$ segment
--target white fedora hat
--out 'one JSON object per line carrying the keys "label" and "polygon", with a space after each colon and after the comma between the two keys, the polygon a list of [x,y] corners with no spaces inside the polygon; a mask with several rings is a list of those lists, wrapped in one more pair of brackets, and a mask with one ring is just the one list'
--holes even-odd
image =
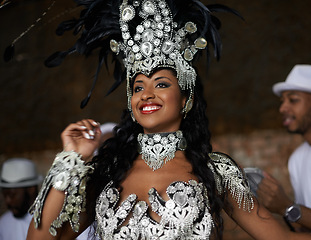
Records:
{"label": "white fedora hat", "polygon": [[41,183],[43,178],[42,176],[37,173],[35,164],[30,160],[29,159],[21,158],[11,158],[4,162],[0,173],[0,187],[5,188],[11,188],[26,187],[35,186]]}
{"label": "white fedora hat", "polygon": [[305,64],[297,64],[299,65],[295,65],[287,77],[285,82],[280,82],[273,85],[273,91],[277,96],[281,96],[281,93],[284,91],[293,90],[306,92],[311,93],[311,65]]}

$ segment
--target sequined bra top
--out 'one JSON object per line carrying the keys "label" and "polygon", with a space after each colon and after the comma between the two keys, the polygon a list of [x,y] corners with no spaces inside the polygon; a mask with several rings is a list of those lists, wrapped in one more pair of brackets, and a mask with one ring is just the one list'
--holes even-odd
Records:
{"label": "sequined bra top", "polygon": [[[152,211],[162,217],[159,223],[151,218],[148,214],[148,204],[144,201],[137,201],[137,197],[134,193],[130,195],[116,208],[119,198],[119,191],[115,188],[111,187],[112,182],[107,185],[98,198],[96,208],[97,228],[97,232],[102,239],[179,239],[181,235],[185,239],[208,239],[213,225],[213,221],[209,209],[208,200],[205,187],[201,183],[197,183],[194,179],[187,182],[183,182],[179,181],[171,183],[167,188],[166,192],[170,200],[164,201],[154,188],[150,189],[149,194],[149,200]],[[122,224],[129,215],[131,216],[127,224],[122,226]]]}
{"label": "sequined bra top", "polygon": [[[209,239],[214,225],[210,210],[210,206],[206,188],[203,184],[193,180],[187,182],[177,181],[170,184],[166,190],[168,201],[164,200],[153,187],[149,192],[149,204],[144,201],[138,201],[136,194],[130,194],[123,202],[119,202],[120,194],[111,181],[107,184],[97,199],[96,210],[97,234],[102,239],[108,240],[113,239],[125,239],[129,240],[142,239]],[[64,204],[58,216],[52,223],[49,229],[51,235],[56,236],[58,228],[68,221],[74,232],[79,232],[79,214],[85,210],[86,198],[86,180],[89,174],[93,169],[84,163],[79,154],[72,152],[63,152],[57,155],[51,168],[35,201],[30,210],[34,217],[34,223],[36,228],[40,225],[42,212],[45,200],[51,186],[65,193]],[[209,153],[211,161],[207,163],[213,173],[218,194],[228,192],[237,203],[239,207],[246,211],[251,211],[254,206],[253,196],[243,172],[231,158],[221,153]],[[151,210],[161,217],[159,222],[155,221],[149,214]]]}
{"label": "sequined bra top", "polygon": [[[206,189],[203,184],[193,180],[187,182],[177,181],[172,183],[167,187],[166,192],[169,200],[165,201],[153,187],[149,191],[149,201],[152,211],[159,215],[161,219],[159,223],[149,216],[148,211],[149,205],[144,201],[137,201],[137,196],[134,194],[129,195],[122,203],[119,203],[119,193],[117,189],[111,186],[114,184],[110,181],[97,199],[96,208],[97,232],[101,239],[187,239],[209,239],[214,225],[212,217],[210,213],[210,207]],[[242,201],[246,210],[251,210],[253,202],[250,191],[241,171],[231,160],[223,155],[213,154],[213,160],[217,160],[215,164],[217,172],[223,177],[216,178],[217,190],[221,193],[225,188],[229,189],[233,197],[241,207]],[[212,170],[216,177],[215,170]],[[124,225],[125,220],[129,221]]]}

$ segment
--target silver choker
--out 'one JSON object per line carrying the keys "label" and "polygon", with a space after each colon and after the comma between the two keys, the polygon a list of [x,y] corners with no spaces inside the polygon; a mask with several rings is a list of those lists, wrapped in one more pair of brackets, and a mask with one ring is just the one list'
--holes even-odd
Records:
{"label": "silver choker", "polygon": [[137,138],[139,146],[138,153],[142,154],[142,158],[149,167],[154,171],[162,167],[165,163],[169,161],[175,157],[175,153],[178,149],[183,151],[186,149],[187,145],[186,139],[183,136],[182,131],[179,130],[175,132],[162,133],[150,134],[146,134],[140,133]]}

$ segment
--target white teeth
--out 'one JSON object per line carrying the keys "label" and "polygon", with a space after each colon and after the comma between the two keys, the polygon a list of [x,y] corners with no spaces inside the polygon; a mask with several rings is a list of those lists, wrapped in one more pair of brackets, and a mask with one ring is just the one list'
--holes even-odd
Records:
{"label": "white teeth", "polygon": [[144,108],[143,106],[143,111],[151,111],[156,110],[160,108],[159,106],[145,106]]}
{"label": "white teeth", "polygon": [[283,125],[287,126],[291,124],[294,120],[292,117],[287,117],[283,119]]}

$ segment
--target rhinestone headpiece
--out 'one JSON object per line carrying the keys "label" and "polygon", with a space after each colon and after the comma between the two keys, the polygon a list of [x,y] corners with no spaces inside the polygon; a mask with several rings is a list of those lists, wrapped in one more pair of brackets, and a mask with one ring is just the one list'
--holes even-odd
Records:
{"label": "rhinestone headpiece", "polygon": [[[131,100],[132,94],[131,81],[136,74],[142,73],[148,76],[159,68],[171,68],[176,71],[179,85],[182,90],[187,90],[189,94],[187,102],[191,102],[197,75],[192,65],[193,59],[199,49],[206,49],[209,60],[208,42],[213,46],[215,59],[219,60],[222,46],[218,30],[221,25],[220,20],[211,13],[216,12],[227,12],[232,13],[242,18],[236,11],[221,4],[213,4],[205,5],[198,0],[75,0],[79,9],[82,7],[79,17],[61,22],[56,31],[59,36],[70,30],[78,38],[70,48],[64,51],[58,51],[49,56],[44,63],[49,67],[59,66],[67,56],[76,53],[88,56],[94,51],[98,49],[98,64],[91,88],[87,96],[81,103],[81,109],[86,106],[91,96],[103,64],[107,64],[111,49],[114,54],[113,61],[115,65],[113,74],[115,82],[108,91],[107,95],[114,91],[126,78],[127,80],[128,107],[131,111]],[[7,62],[14,57],[14,44],[28,32],[34,25],[28,28],[5,49],[4,58]],[[45,14],[54,4],[54,0],[50,6],[36,22],[40,21]],[[186,109],[182,111],[187,113]]]}
{"label": "rhinestone headpiece", "polygon": [[[207,41],[202,37],[197,38],[192,44],[186,39],[186,35],[195,33],[197,29],[196,25],[192,22],[187,22],[182,28],[176,29],[178,24],[174,22],[171,12],[165,1],[161,0],[152,0],[134,1],[133,5],[129,5],[127,0],[124,0],[120,7],[120,16],[119,21],[123,42],[118,42],[113,39],[110,42],[110,47],[113,52],[117,54],[123,51],[123,61],[126,69],[127,77],[127,85],[128,107],[131,111],[131,105],[130,103],[132,94],[130,81],[136,74],[141,73],[148,76],[156,69],[160,67],[166,67],[174,69],[176,72],[179,85],[182,90],[189,90],[192,95],[197,73],[191,65],[191,62],[198,49],[204,49],[207,45]],[[137,14],[143,19],[136,27],[136,33],[132,36],[130,30],[130,23]]]}

